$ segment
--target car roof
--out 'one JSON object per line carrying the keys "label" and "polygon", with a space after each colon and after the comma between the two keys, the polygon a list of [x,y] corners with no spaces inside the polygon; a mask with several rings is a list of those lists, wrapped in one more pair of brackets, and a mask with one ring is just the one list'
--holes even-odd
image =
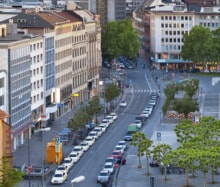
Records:
{"label": "car roof", "polygon": [[112,162],[106,162],[105,165],[113,165]]}

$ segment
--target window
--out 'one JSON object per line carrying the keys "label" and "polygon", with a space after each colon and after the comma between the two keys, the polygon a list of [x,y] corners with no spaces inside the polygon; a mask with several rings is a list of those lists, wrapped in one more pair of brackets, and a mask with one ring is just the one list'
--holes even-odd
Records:
{"label": "window", "polygon": [[0,97],[0,106],[4,105],[4,95],[3,95],[1,96]]}
{"label": "window", "polygon": [[161,20],[164,20],[164,16],[161,16]]}
{"label": "window", "polygon": [[3,88],[4,86],[4,78],[1,78],[0,81],[0,88]]}

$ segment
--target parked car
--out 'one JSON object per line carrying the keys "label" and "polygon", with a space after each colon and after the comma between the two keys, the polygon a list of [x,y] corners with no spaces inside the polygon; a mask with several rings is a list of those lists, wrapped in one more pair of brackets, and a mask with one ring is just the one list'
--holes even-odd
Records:
{"label": "parked car", "polygon": [[59,172],[65,172],[67,175],[69,171],[67,166],[66,166],[62,164],[58,166],[57,167],[54,173]]}
{"label": "parked car", "polygon": [[92,130],[95,131],[96,131],[99,138],[101,136],[104,131],[104,129],[103,128],[98,126],[99,127],[96,127]]}
{"label": "parked car", "polygon": [[107,162],[111,162],[114,166],[114,168],[117,168],[119,163],[118,163],[117,159],[113,158],[115,157],[109,156],[111,157],[107,157],[105,161],[107,164]]}
{"label": "parked car", "polygon": [[109,120],[104,118],[101,123],[103,123],[107,125],[107,128],[110,124]]}
{"label": "parked car", "polygon": [[55,172],[51,179],[51,184],[62,184],[66,181],[67,177],[67,174],[64,172],[60,171],[58,172],[59,171]]}
{"label": "parked car", "polygon": [[144,111],[140,114],[142,115],[146,118],[150,117],[149,116],[149,112],[148,111]]}
{"label": "parked car", "polygon": [[153,167],[159,167],[159,166],[158,162],[157,162],[153,160],[154,161],[150,162],[150,166]]}
{"label": "parked car", "polygon": [[84,152],[88,150],[89,149],[89,145],[88,142],[82,141],[79,146],[81,146]]}
{"label": "parked car", "polygon": [[104,165],[103,170],[105,170],[109,172],[111,173],[109,174],[113,174],[114,172],[114,165],[110,162],[106,162]]}
{"label": "parked car", "polygon": [[112,116],[115,121],[118,117],[119,116],[115,113],[114,113],[109,114]]}
{"label": "parked car", "polygon": [[125,150],[124,147],[125,146],[117,145],[116,145],[114,149],[116,151],[120,151],[123,155]]}
{"label": "parked car", "polygon": [[100,127],[101,127],[104,133],[106,131],[108,127],[107,124],[103,123],[102,123],[97,126]]}
{"label": "parked car", "polygon": [[126,107],[127,106],[127,102],[125,101],[121,101],[119,105],[121,107]]}
{"label": "parked car", "polygon": [[101,170],[97,178],[97,183],[106,184],[108,184],[110,180],[110,172],[106,170]]}
{"label": "parked car", "polygon": [[140,120],[135,120],[134,123],[138,126],[136,127],[140,129],[142,126],[142,121]]}
{"label": "parked car", "polygon": [[78,162],[78,160],[79,160],[81,155],[77,152],[73,151],[71,153],[70,151],[69,157],[72,158],[74,163]]}
{"label": "parked car", "polygon": [[114,121],[113,117],[110,115],[108,115],[104,118],[108,120],[111,125]]}
{"label": "parked car", "polygon": [[122,140],[120,141],[119,141],[117,145],[120,145],[124,147],[124,149],[125,151],[127,147],[126,142],[127,141]]}
{"label": "parked car", "polygon": [[94,138],[96,141],[98,138],[99,137],[97,132],[96,131],[92,131],[90,132],[89,132],[88,136],[90,136]]}
{"label": "parked car", "polygon": [[72,158],[68,157],[66,157],[65,159],[64,157],[63,165],[67,166],[68,170],[69,170],[73,167],[74,163]]}
{"label": "parked car", "polygon": [[95,141],[94,137],[88,136],[87,136],[84,141],[88,143],[90,147],[91,146],[95,143]]}
{"label": "parked car", "polygon": [[121,151],[118,151],[114,150],[111,155],[112,157],[116,159],[119,164],[121,161],[122,155]]}
{"label": "parked car", "polygon": [[78,153],[79,154],[79,158],[80,157],[83,155],[84,151],[82,147],[80,146],[76,146],[71,150]]}

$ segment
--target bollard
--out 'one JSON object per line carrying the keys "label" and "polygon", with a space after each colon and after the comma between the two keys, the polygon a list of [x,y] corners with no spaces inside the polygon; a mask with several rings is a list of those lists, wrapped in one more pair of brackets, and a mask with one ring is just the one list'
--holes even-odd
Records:
{"label": "bollard", "polygon": [[154,177],[152,177],[154,176],[150,177],[150,187],[154,187]]}

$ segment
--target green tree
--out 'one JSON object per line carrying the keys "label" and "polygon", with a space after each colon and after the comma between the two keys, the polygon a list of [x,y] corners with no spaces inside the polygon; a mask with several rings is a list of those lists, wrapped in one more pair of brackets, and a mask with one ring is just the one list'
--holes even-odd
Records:
{"label": "green tree", "polygon": [[1,157],[1,162],[2,164],[0,166],[0,187],[12,187],[20,182],[23,178],[25,173],[15,169],[11,167],[10,163],[11,161],[12,160],[6,157],[4,155],[2,159]]}
{"label": "green tree", "polygon": [[125,56],[128,58],[136,58],[140,48],[140,43],[138,34],[132,26],[131,21],[126,19],[125,20],[115,21],[108,22],[102,29],[102,48],[103,54],[107,54],[111,60],[112,59],[115,58],[121,55]]}
{"label": "green tree", "polygon": [[149,168],[149,158],[151,157],[151,153],[150,148],[153,142],[150,140],[146,138],[141,141],[139,146],[141,147],[141,151],[142,149],[146,157],[147,167],[146,167],[147,169],[147,173],[145,174],[149,176],[150,175]]}
{"label": "green tree", "polygon": [[213,39],[211,38],[213,37],[211,31],[207,28],[200,26],[194,26],[190,31],[189,33],[185,33],[183,36],[183,39],[184,43],[182,47],[181,56],[184,60],[190,60],[194,63],[196,64],[199,63],[204,67],[208,64],[206,63],[209,62],[211,60],[212,56]]}
{"label": "green tree", "polygon": [[120,95],[120,90],[118,86],[117,87],[116,83],[112,83],[108,85],[107,85],[105,89],[105,98],[106,102],[110,102],[111,101],[115,98]]}
{"label": "green tree", "polygon": [[91,116],[100,112],[101,108],[100,104],[100,100],[99,96],[95,96],[89,101],[87,109],[89,112],[89,113]]}
{"label": "green tree", "polygon": [[192,79],[184,81],[181,85],[182,85],[181,87],[183,91],[185,91],[186,94],[191,98],[193,97],[199,88],[199,80],[197,79]]}
{"label": "green tree", "polygon": [[144,155],[144,150],[145,152],[144,148],[141,143],[142,143],[142,141],[146,139],[145,134],[142,132],[135,132],[134,134],[133,132],[132,139],[132,140],[130,144],[138,148],[137,149],[138,162],[139,160],[138,164],[138,168],[141,168],[142,166],[140,157]]}
{"label": "green tree", "polygon": [[165,88],[164,91],[164,92],[167,98],[172,100],[173,99],[174,99],[175,94],[177,90],[177,88],[175,84],[173,83],[168,84]]}
{"label": "green tree", "polygon": [[199,106],[198,103],[188,96],[184,96],[184,98],[182,99],[175,99],[173,102],[173,109],[179,113],[181,114],[183,113],[186,119],[187,117],[187,116],[190,112],[194,112],[199,110]]}
{"label": "green tree", "polygon": [[157,161],[158,163],[162,163],[164,167],[164,179],[166,182],[167,178],[167,165],[170,164],[170,160],[168,156],[171,153],[172,149],[170,145],[166,144],[159,144],[155,146],[152,151],[153,157],[153,159]]}

